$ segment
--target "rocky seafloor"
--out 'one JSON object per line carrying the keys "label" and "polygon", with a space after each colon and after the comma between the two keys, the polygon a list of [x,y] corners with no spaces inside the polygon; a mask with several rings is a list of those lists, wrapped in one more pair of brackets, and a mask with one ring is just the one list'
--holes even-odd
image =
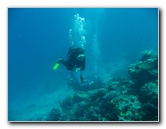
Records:
{"label": "rocky seafloor", "polygon": [[71,83],[69,84],[76,88],[73,95],[68,96],[67,98],[60,102],[59,101],[60,108],[53,108],[48,115],[46,120],[49,121],[153,121],[151,122],[159,121],[159,97],[158,93],[159,89],[158,76],[158,55],[151,50],[147,50],[142,53],[141,58],[136,62],[128,66],[128,75],[118,78],[112,79],[105,83],[96,83],[97,87],[93,89],[79,88],[76,87],[76,83]]}

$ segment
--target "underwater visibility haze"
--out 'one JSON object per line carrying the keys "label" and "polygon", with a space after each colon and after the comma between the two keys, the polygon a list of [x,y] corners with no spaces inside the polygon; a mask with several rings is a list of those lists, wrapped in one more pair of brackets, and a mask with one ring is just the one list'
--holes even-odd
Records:
{"label": "underwater visibility haze", "polygon": [[[138,121],[144,121],[159,122],[159,102],[158,55],[159,38],[158,35],[158,8],[9,8],[8,11],[8,121],[68,121],[127,121],[131,122]],[[68,50],[72,46],[84,48],[86,60],[85,68],[82,72],[83,83],[80,80],[80,71],[68,71],[61,63],[57,70],[54,65],[61,56],[65,60]]]}

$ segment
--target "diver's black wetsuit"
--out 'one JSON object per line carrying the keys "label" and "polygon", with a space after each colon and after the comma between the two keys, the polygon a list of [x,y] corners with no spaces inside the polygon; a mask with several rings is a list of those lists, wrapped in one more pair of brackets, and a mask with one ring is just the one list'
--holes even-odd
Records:
{"label": "diver's black wetsuit", "polygon": [[75,71],[75,68],[80,68],[80,72],[81,71],[85,69],[85,57],[81,60],[80,61],[77,57],[79,56],[77,55],[84,54],[85,53],[84,49],[80,47],[78,48],[70,47],[68,51],[67,57],[65,58],[67,58],[66,61],[62,60],[61,61],[62,64],[67,67],[68,70]]}

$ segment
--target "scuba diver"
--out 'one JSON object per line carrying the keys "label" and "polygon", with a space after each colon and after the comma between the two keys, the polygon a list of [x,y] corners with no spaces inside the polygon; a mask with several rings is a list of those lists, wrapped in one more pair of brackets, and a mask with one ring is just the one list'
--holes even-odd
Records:
{"label": "scuba diver", "polygon": [[59,68],[60,64],[60,63],[64,65],[68,70],[73,71],[80,71],[80,77],[81,83],[83,83],[83,79],[81,71],[83,71],[85,68],[85,60],[86,62],[85,56],[85,52],[83,48],[81,47],[70,47],[66,56],[66,60],[64,60],[60,57],[55,64],[53,68],[55,70],[57,70]]}

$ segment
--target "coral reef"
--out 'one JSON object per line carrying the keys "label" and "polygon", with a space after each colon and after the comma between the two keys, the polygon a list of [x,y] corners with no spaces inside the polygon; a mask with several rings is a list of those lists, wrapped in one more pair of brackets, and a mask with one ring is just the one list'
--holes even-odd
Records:
{"label": "coral reef", "polygon": [[140,60],[135,63],[128,66],[128,71],[130,78],[128,75],[110,80],[106,83],[101,83],[100,79],[94,81],[95,83],[94,87],[87,88],[83,88],[73,76],[75,81],[70,82],[74,90],[75,91],[73,95],[69,96],[65,99],[63,101],[59,102],[60,108],[55,108],[51,110],[47,117],[47,121],[158,121],[158,111],[159,107],[158,100],[158,56],[151,50],[143,52]]}
{"label": "coral reef", "polygon": [[158,55],[157,55],[151,50],[146,50],[146,51],[141,54],[143,54],[140,60],[134,64],[132,64],[128,67],[128,71],[130,75],[130,76],[134,83],[133,90],[135,90],[137,94],[139,100],[142,105],[142,110],[144,114],[142,117],[142,120],[147,120],[145,121],[154,120],[158,120]]}
{"label": "coral reef", "polygon": [[146,83],[149,82],[153,81],[158,79],[158,56],[154,54],[152,50],[148,51],[147,49],[143,54],[140,60],[141,61],[139,61],[134,64],[132,64],[128,66],[128,72],[131,77],[132,80],[139,86],[141,86]]}
{"label": "coral reef", "polygon": [[117,113],[119,114],[117,114],[119,122],[120,121],[140,121],[142,117],[141,113],[142,115],[141,105],[137,97],[132,95],[122,95],[118,96],[111,100],[111,102],[114,106],[115,105],[116,108],[114,109],[118,110]]}

